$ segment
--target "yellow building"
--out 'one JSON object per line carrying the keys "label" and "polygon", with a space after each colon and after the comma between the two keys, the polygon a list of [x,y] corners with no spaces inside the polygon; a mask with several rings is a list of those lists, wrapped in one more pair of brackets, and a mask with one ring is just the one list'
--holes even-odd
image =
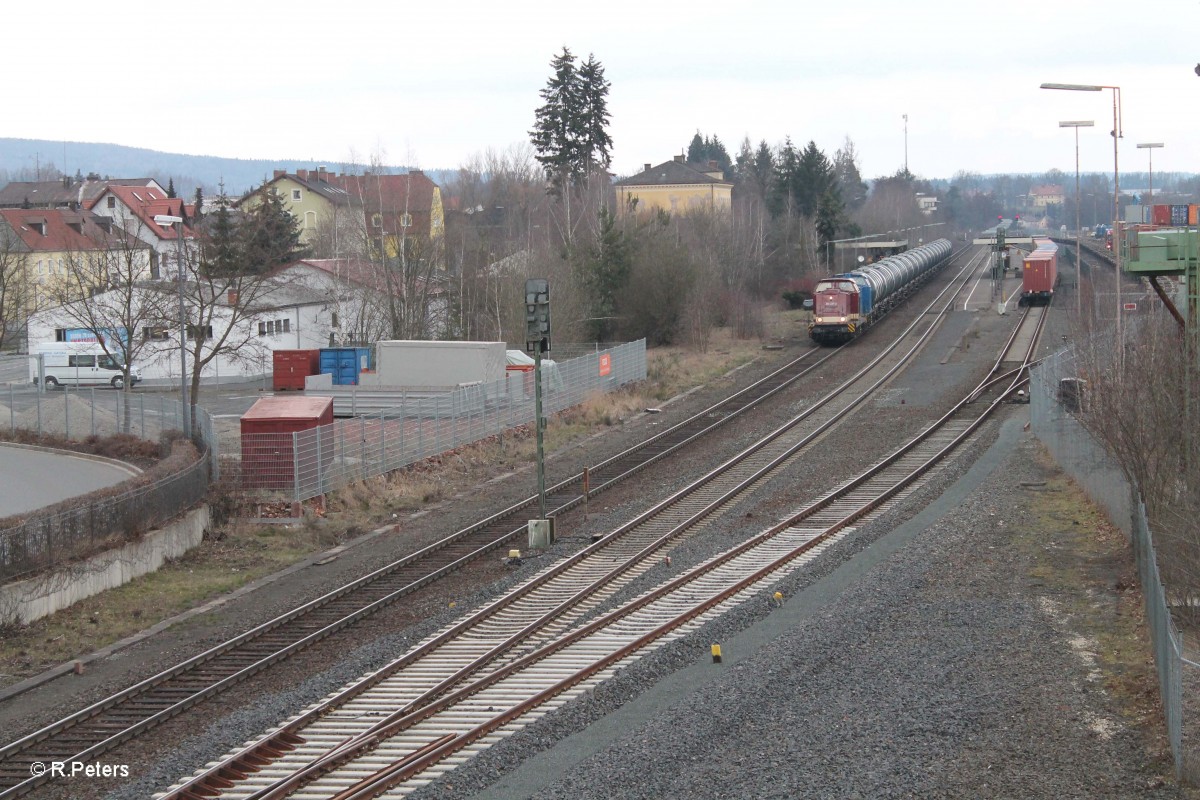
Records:
{"label": "yellow building", "polygon": [[1029,195],[1030,204],[1034,209],[1043,210],[1050,205],[1062,205],[1065,200],[1064,191],[1062,185],[1037,185],[1032,188]]}
{"label": "yellow building", "polygon": [[[239,208],[250,211],[259,206],[264,191],[276,191],[289,213],[299,221],[302,244],[317,249],[336,249],[344,253],[359,249],[377,252],[381,242],[385,244],[388,258],[398,256],[401,241],[407,241],[410,249],[415,241],[436,241],[444,234],[444,214],[440,188],[420,170],[413,169],[401,174],[387,175],[367,174],[361,175],[339,174],[319,168],[314,170],[298,170],[293,174],[277,169],[271,181],[238,201]],[[322,236],[326,240],[342,237],[342,247],[331,247],[331,241],[318,241]]]}
{"label": "yellow building", "polygon": [[642,172],[617,182],[616,186],[619,214],[626,214],[662,210],[673,214],[697,211],[724,212],[730,210],[733,184],[725,180],[721,168],[711,161],[704,170],[695,165],[686,163],[683,156],[679,155],[672,160],[656,166],[647,163]]}
{"label": "yellow building", "polygon": [[0,263],[20,273],[21,279],[12,286],[20,293],[22,306],[30,311],[88,295],[96,289],[115,284],[151,279],[150,247],[115,228],[108,219],[87,211],[64,209],[0,209]]}
{"label": "yellow building", "polygon": [[275,169],[272,180],[259,189],[247,195],[236,204],[245,211],[251,211],[261,203],[263,192],[273,190],[278,193],[285,208],[300,224],[300,239],[302,244],[312,246],[323,225],[328,226],[331,220],[351,216],[341,211],[350,209],[352,199],[346,190],[329,179],[338,177],[322,168],[315,170],[297,170],[295,174]]}

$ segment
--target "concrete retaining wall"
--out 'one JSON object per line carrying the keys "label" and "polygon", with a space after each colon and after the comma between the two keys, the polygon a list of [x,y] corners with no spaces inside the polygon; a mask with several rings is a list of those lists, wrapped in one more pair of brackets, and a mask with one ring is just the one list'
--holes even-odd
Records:
{"label": "concrete retaining wall", "polygon": [[118,587],[140,576],[158,570],[167,560],[178,558],[201,543],[204,532],[211,526],[208,505],[202,505],[161,529],[152,531],[137,541],[27,580],[14,582],[0,587],[0,621],[28,623],[68,607],[78,601],[112,588]]}

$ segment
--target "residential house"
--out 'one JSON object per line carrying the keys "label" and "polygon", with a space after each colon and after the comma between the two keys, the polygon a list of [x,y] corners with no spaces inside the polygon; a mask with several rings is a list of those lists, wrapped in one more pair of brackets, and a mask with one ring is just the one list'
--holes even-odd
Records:
{"label": "residential house", "polygon": [[117,282],[150,278],[150,248],[115,229],[109,219],[87,211],[59,209],[0,209],[0,241],[11,254],[20,256],[25,276],[24,304],[29,311],[45,307],[63,297],[80,297]]}
{"label": "residential house", "polygon": [[656,209],[672,213],[686,213],[692,211],[726,212],[731,208],[733,183],[725,180],[721,168],[711,160],[706,168],[701,169],[694,165],[686,163],[683,156],[679,156],[656,166],[646,163],[642,172],[616,182],[618,214],[643,213]]}
{"label": "residential house", "polygon": [[11,182],[0,189],[0,208],[69,208],[90,210],[107,187],[114,185],[130,186],[154,189],[165,196],[165,190],[152,178],[103,179],[93,174],[85,178],[65,176],[55,181],[23,182]]}
{"label": "residential house", "polygon": [[320,167],[314,170],[276,171],[271,181],[238,201],[238,207],[249,210],[260,204],[263,192],[274,190],[280,194],[283,204],[300,223],[301,241],[315,250],[318,256],[344,257],[385,251],[389,258],[397,258],[403,242],[408,254],[421,249],[415,245],[440,242],[445,230],[445,218],[440,188],[419,169],[396,175],[340,175]]}
{"label": "residential house", "polygon": [[932,215],[937,209],[938,200],[936,196],[928,195],[918,192],[915,196],[919,210],[926,215]]}
{"label": "residential house", "polygon": [[[182,227],[182,247],[185,259],[195,258],[200,246],[192,228],[190,209],[181,198],[167,198],[167,193],[156,186],[144,187],[140,186],[108,185],[91,206],[95,213],[112,219],[117,225],[148,245],[152,250],[151,278],[178,279],[176,266],[180,249],[180,227]],[[160,225],[154,218],[161,215],[182,217],[182,224]]]}
{"label": "residential house", "polygon": [[[336,239],[339,232],[344,234],[348,223],[360,214],[353,212],[351,198],[344,188],[328,180],[336,177],[336,173],[329,173],[323,166],[313,170],[298,170],[294,173],[275,169],[272,180],[238,200],[234,206],[248,213],[260,204],[264,193],[272,190],[278,193],[284,206],[300,223],[301,243],[307,247],[319,249],[336,249]],[[332,241],[324,248],[317,238],[327,233]]]}
{"label": "residential house", "polygon": [[1047,206],[1054,205],[1062,206],[1066,199],[1062,185],[1036,185],[1030,191],[1029,198],[1029,205],[1036,210],[1045,210]]}

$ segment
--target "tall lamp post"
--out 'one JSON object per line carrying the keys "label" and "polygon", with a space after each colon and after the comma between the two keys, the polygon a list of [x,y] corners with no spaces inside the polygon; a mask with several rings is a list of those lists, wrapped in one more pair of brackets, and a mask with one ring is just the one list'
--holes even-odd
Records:
{"label": "tall lamp post", "polygon": [[1135,146],[1139,149],[1147,149],[1149,160],[1149,189],[1147,195],[1149,200],[1152,202],[1153,194],[1153,184],[1152,157],[1153,149],[1164,147],[1164,143],[1159,142],[1155,143],[1139,143]]}
{"label": "tall lamp post", "polygon": [[155,215],[154,223],[166,227],[175,226],[177,238],[178,308],[178,321],[180,328],[180,343],[179,347],[181,371],[180,383],[181,395],[182,419],[184,433],[190,438],[192,434],[187,386],[186,351],[186,320],[184,306],[184,260],[183,237],[183,218],[175,215]]}
{"label": "tall lamp post", "polygon": [[1119,347],[1118,365],[1123,364],[1124,343],[1123,338],[1123,306],[1121,296],[1121,284],[1122,278],[1120,230],[1118,141],[1123,137],[1121,114],[1120,87],[1111,85],[1089,85],[1054,83],[1042,83],[1040,88],[1044,89],[1091,92],[1099,92],[1106,89],[1113,90],[1113,128],[1111,132],[1113,139],[1114,161],[1113,230],[1113,248],[1116,276],[1116,297],[1117,307],[1116,330]]}
{"label": "tall lamp post", "polygon": [[1079,127],[1094,127],[1094,121],[1059,121],[1059,127],[1074,128],[1075,138],[1075,161],[1076,173],[1075,192],[1076,224],[1075,228],[1076,250],[1075,266],[1076,274],[1076,286],[1077,314],[1082,320],[1081,291],[1081,276],[1080,243],[1081,230],[1080,215],[1080,175],[1079,152]]}

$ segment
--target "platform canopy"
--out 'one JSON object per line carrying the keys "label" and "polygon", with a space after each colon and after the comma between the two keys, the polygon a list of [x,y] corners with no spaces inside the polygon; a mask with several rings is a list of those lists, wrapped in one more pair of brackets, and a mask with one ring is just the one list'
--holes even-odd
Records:
{"label": "platform canopy", "polygon": [[906,240],[899,240],[897,241],[846,242],[834,242],[834,248],[840,250],[903,250],[908,249],[910,243]]}

